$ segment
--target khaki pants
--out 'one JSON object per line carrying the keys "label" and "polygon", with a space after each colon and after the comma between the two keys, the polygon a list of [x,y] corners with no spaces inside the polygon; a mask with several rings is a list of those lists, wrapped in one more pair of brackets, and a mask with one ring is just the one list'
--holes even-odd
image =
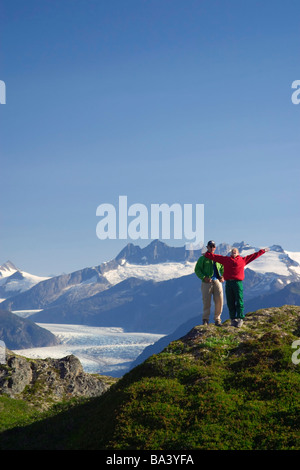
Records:
{"label": "khaki pants", "polygon": [[212,296],[215,304],[214,321],[219,321],[221,318],[221,314],[223,307],[223,291],[222,284],[219,280],[215,280],[210,283],[203,282],[201,287],[203,303],[203,320],[209,320],[210,315],[211,303]]}

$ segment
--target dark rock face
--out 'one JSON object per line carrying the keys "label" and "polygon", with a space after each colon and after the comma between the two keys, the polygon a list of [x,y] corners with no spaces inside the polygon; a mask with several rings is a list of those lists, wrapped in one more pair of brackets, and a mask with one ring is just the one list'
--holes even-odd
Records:
{"label": "dark rock face", "polygon": [[195,261],[201,256],[203,250],[186,250],[185,247],[171,247],[164,243],[158,240],[154,240],[146,248],[141,248],[130,243],[122,250],[116,258],[118,262],[123,259],[134,264],[155,264],[165,262],[173,261],[181,262],[186,260]]}
{"label": "dark rock face", "polygon": [[0,372],[0,387],[4,393],[6,393],[11,396],[21,393],[24,389],[32,380],[33,375],[31,367],[29,363],[24,358],[13,356],[8,359],[7,368],[6,368]]}
{"label": "dark rock face", "polygon": [[9,349],[22,349],[36,347],[52,346],[60,343],[60,341],[49,331],[35,324],[32,320],[20,317],[8,311],[0,309],[0,339],[4,341],[6,345]]}
{"label": "dark rock face", "polygon": [[13,398],[17,398],[26,399],[35,403],[39,402],[42,408],[46,408],[51,403],[75,397],[93,397],[102,395],[110,386],[109,379],[102,376],[88,374],[84,372],[81,364],[78,358],[73,355],[67,356],[61,359],[40,359],[30,360],[24,357],[12,355],[14,353],[8,352],[7,360],[5,364],[0,364],[0,393],[8,395]]}

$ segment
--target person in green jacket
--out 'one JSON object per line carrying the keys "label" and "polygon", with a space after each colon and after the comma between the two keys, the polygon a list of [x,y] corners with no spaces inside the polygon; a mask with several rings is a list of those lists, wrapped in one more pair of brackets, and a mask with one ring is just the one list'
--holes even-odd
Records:
{"label": "person in green jacket", "polygon": [[[223,276],[224,270],[224,266],[218,262],[214,262],[202,255],[198,260],[195,266],[195,273],[202,281],[201,289],[203,304],[203,324],[205,325],[209,323],[210,312],[211,308],[211,299],[213,296],[215,307],[214,316],[215,326],[221,326],[221,315],[223,307],[223,285],[224,280]],[[214,254],[216,249],[216,245],[214,241],[210,240],[207,245],[207,252]]]}

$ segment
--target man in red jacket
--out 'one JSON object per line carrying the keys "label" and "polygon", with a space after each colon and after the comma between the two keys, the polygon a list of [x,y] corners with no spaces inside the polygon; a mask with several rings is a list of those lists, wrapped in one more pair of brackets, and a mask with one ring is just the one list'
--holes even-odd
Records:
{"label": "man in red jacket", "polygon": [[216,255],[208,252],[204,253],[207,258],[220,263],[224,265],[224,272],[223,276],[226,283],[225,289],[227,304],[231,321],[232,326],[242,327],[244,316],[243,290],[244,270],[245,266],[269,250],[269,248],[259,250],[259,251],[244,257],[240,256],[237,248],[233,248],[231,251],[231,256],[226,256]]}

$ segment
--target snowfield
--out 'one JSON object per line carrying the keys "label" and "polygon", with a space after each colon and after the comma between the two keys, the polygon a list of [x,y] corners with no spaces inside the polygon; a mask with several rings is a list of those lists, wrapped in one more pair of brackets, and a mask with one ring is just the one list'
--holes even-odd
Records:
{"label": "snowfield", "polygon": [[116,268],[105,273],[104,276],[113,286],[131,277],[134,277],[145,280],[152,280],[156,282],[168,280],[191,274],[194,272],[195,262],[168,262],[156,264],[142,265],[135,265],[127,262],[124,262]]}
{"label": "snowfield", "polygon": [[50,278],[44,277],[35,276],[25,272],[19,272],[23,275],[23,279],[11,279],[7,280],[6,278],[0,279],[0,285],[1,285],[5,284],[5,288],[7,292],[16,291],[16,293],[20,293],[24,292],[28,290],[32,287],[40,282]]}
{"label": "snowfield", "polygon": [[[134,277],[145,280],[151,280],[158,282],[177,278],[194,273],[194,270],[196,262],[168,262],[156,264],[142,265],[136,265],[128,263],[125,259],[118,267],[107,272],[104,275],[111,284],[115,285],[131,277]],[[273,273],[280,276],[294,277],[296,275],[300,277],[300,253],[286,252],[279,252],[271,250],[252,262],[245,267],[262,274],[269,273]],[[249,249],[244,249],[239,255],[246,256],[259,250],[249,246]],[[298,266],[289,266],[289,258],[298,264]]]}

